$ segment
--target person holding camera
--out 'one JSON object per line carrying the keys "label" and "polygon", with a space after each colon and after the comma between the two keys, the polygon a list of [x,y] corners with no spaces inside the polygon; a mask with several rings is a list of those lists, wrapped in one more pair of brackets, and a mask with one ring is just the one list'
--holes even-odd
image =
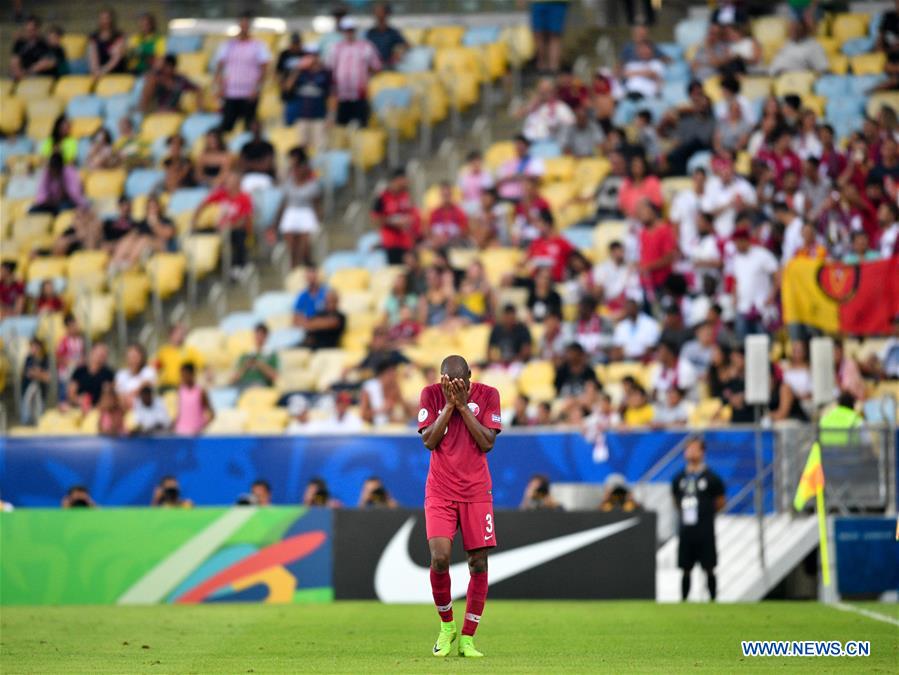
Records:
{"label": "person holding camera", "polygon": [[162,478],[154,490],[151,506],[174,508],[192,508],[193,504],[192,500],[181,497],[180,485],[176,477],[171,475],[167,475]]}
{"label": "person holding camera", "polygon": [[61,501],[61,507],[65,509],[74,508],[96,508],[98,506],[91,496],[87,487],[82,485],[77,485],[71,487]]}
{"label": "person holding camera", "polygon": [[343,505],[339,501],[331,497],[326,482],[321,477],[317,477],[310,480],[305,490],[302,503],[306,506],[314,506],[332,508],[337,508]]}
{"label": "person holding camera", "polygon": [[390,495],[381,479],[375,475],[366,480],[363,484],[358,503],[358,507],[362,509],[380,509],[384,508],[389,509],[397,508],[398,504],[394,498]]}
{"label": "person holding camera", "polygon": [[540,474],[536,474],[531,479],[525,489],[520,508],[522,510],[562,510],[562,506],[550,495],[550,482],[547,476]]}

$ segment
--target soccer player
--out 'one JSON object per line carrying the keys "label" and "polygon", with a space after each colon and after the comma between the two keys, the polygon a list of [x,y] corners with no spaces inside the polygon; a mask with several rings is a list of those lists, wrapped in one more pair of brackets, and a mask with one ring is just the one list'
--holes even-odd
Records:
{"label": "soccer player", "polygon": [[488,589],[487,550],[497,544],[492,503],[492,486],[486,455],[493,447],[501,426],[499,393],[495,388],[470,381],[470,368],[463,357],[454,354],[442,362],[440,382],[427,386],[422,392],[418,421],[423,443],[432,452],[425,493],[426,530],[431,556],[430,577],[433,596],[442,624],[433,652],[434,656],[446,657],[450,652],[458,633],[453,615],[449,568],[452,541],[457,529],[461,529],[470,574],[465,617],[458,646],[459,655],[465,657],[483,657],[473,644],[473,636],[481,618]]}
{"label": "soccer player", "polygon": [[689,595],[692,569],[698,561],[706,574],[710,600],[715,601],[717,586],[714,571],[717,561],[714,521],[715,513],[721,510],[725,504],[724,485],[720,477],[705,465],[705,444],[702,438],[694,437],[688,441],[684,451],[686,466],[672,481],[672,492],[679,515],[679,540],[678,563],[682,571],[682,600],[686,601]]}

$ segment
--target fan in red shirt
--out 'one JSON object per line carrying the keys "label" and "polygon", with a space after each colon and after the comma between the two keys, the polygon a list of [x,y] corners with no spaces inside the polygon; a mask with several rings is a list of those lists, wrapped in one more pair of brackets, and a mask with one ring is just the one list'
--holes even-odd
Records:
{"label": "fan in red shirt", "polygon": [[25,286],[23,282],[15,277],[16,263],[11,261],[4,261],[0,267],[0,318],[22,314],[25,303]]}
{"label": "fan in red shirt", "polygon": [[640,232],[640,256],[639,267],[644,287],[649,291],[659,292],[671,274],[677,254],[677,240],[674,230],[670,224],[662,220],[656,207],[645,198],[638,203],[636,210],[636,216],[643,226]]}
{"label": "fan in red shirt", "polygon": [[232,250],[232,263],[234,267],[241,268],[246,264],[246,240],[253,227],[253,201],[249,194],[241,191],[241,177],[236,171],[227,175],[222,186],[212,190],[200,205],[193,216],[193,227],[196,228],[202,213],[209,206],[215,204],[219,206],[219,214],[218,223],[219,229],[229,232]]}
{"label": "fan in red shirt", "polygon": [[464,244],[468,231],[468,219],[464,211],[453,201],[453,187],[447,182],[441,182],[440,187],[440,204],[431,212],[425,234],[425,238],[433,248],[442,248],[455,245]]}
{"label": "fan in red shirt", "polygon": [[460,639],[460,653],[470,656],[482,656],[473,647],[471,640],[479,623],[487,596],[487,550],[496,545],[492,498],[492,484],[485,454],[493,448],[501,426],[499,393],[495,388],[470,381],[470,369],[464,357],[453,355],[442,361],[440,382],[425,387],[421,394],[418,424],[424,445],[431,451],[430,466],[425,489],[425,512],[427,536],[431,555],[431,582],[433,597],[442,622],[440,634],[433,650],[435,656],[447,656],[457,635],[452,608],[451,582],[449,572],[451,545],[457,529],[461,529],[470,572],[465,618]]}
{"label": "fan in red shirt", "polygon": [[539,237],[530,243],[527,252],[527,259],[529,267],[535,268],[541,266],[547,266],[551,268],[553,280],[559,282],[563,280],[569,258],[575,249],[569,241],[562,236],[555,233],[552,214],[548,209],[540,213],[538,220]]}
{"label": "fan in red shirt", "polygon": [[420,219],[418,211],[415,207],[408,189],[408,182],[404,170],[398,169],[392,175],[386,188],[375,201],[372,213],[372,219],[381,232],[382,245],[386,252],[389,264],[394,265],[402,264],[406,252],[412,249],[420,236]]}
{"label": "fan in red shirt", "polygon": [[513,244],[517,246],[527,245],[539,236],[538,221],[541,213],[550,210],[550,205],[539,193],[539,177],[530,177],[524,184],[523,198],[515,205],[514,212]]}
{"label": "fan in red shirt", "polygon": [[781,188],[784,174],[789,170],[795,171],[797,175],[802,175],[802,163],[800,157],[791,149],[792,135],[788,128],[783,127],[773,132],[773,143],[770,149],[762,149],[757,155],[757,159],[764,162],[774,171],[776,187]]}

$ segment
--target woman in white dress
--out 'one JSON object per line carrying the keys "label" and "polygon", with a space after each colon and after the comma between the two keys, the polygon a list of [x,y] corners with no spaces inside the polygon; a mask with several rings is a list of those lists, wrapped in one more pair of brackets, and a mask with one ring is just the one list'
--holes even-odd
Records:
{"label": "woman in white dress", "polygon": [[279,231],[283,236],[289,251],[292,267],[312,264],[311,247],[311,237],[319,232],[320,228],[318,212],[318,201],[322,192],[321,182],[310,166],[306,153],[302,148],[295,148],[290,153],[290,168],[286,179],[282,186],[284,197],[279,223]]}

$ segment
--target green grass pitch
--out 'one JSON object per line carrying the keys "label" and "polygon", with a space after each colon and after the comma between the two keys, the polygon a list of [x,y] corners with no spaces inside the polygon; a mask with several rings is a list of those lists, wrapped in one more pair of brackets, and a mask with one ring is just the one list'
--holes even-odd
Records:
{"label": "green grass pitch", "polygon": [[[487,658],[470,662],[455,656],[439,660],[429,655],[439,624],[433,608],[422,606],[387,606],[372,602],[343,602],[315,605],[225,605],[126,607],[3,607],[0,611],[0,673],[20,673],[254,673],[297,672],[370,673],[563,672],[701,672],[728,673],[741,670],[795,672],[896,672],[899,667],[899,627],[813,603],[770,602],[748,605],[659,605],[649,602],[523,602],[489,601],[475,642]],[[739,641],[749,639],[794,640],[871,640],[870,658],[742,658]],[[869,603],[861,606],[884,615],[899,618],[898,606]],[[463,602],[457,602],[457,621],[460,625]]]}

